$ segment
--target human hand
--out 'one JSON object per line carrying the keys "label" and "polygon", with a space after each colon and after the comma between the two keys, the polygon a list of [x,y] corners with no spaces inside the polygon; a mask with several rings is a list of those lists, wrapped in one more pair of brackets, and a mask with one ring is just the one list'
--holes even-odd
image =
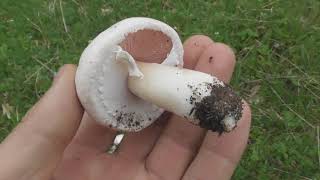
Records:
{"label": "human hand", "polygon": [[[153,180],[157,179],[178,180],[229,179],[232,175],[235,168],[246,146],[250,127],[251,117],[249,106],[245,103],[242,118],[238,123],[238,127],[233,131],[220,136],[216,133],[210,132],[192,124],[175,115],[160,119],[149,127],[138,133],[127,133],[117,153],[112,155],[105,153],[106,149],[111,144],[116,133],[115,131],[99,125],[84,112],[76,94],[74,80],[76,67],[72,65],[66,65],[60,71],[51,88],[27,114],[22,121],[0,145],[0,179],[45,179],[92,180],[96,179],[117,180]],[[226,82],[230,81],[235,64],[235,58],[230,48],[220,43],[215,43],[206,36],[193,36],[184,43],[185,55],[185,68],[193,69],[214,75]]]}

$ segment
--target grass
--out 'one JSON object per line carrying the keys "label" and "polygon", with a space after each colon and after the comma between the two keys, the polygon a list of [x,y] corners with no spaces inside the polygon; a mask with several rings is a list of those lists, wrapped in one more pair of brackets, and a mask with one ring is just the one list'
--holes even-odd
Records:
{"label": "grass", "polygon": [[46,0],[0,0],[0,103],[4,112],[0,117],[0,141],[6,137],[27,111],[49,87],[52,79],[52,72],[57,71],[60,66],[66,63],[77,63],[82,50],[87,46],[89,40],[112,24],[127,17],[138,16],[146,16],[162,20],[175,27],[183,39],[193,34],[206,34],[215,40],[228,44],[234,48],[238,61],[232,84],[252,105],[253,121],[248,148],[232,179],[320,179],[319,141],[320,91],[320,64],[319,60],[320,38],[320,2],[316,0],[295,1],[263,0],[252,1],[248,0],[217,0],[213,1],[151,0],[137,1],[129,0],[123,1],[111,0],[107,1],[97,0]]}

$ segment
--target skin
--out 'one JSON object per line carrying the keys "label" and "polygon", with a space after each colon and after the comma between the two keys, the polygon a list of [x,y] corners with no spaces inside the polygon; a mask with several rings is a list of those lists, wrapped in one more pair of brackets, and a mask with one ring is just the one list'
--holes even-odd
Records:
{"label": "skin", "polygon": [[[114,156],[104,153],[114,138],[115,131],[99,125],[85,113],[76,95],[74,81],[76,66],[72,65],[64,65],[55,78],[52,86],[34,107],[30,109],[22,121],[0,145],[0,179],[51,179],[86,180],[101,179],[112,180],[116,179],[123,180],[177,180],[230,179],[246,147],[250,128],[251,114],[249,106],[245,103],[242,118],[238,123],[238,127],[233,131],[219,137],[216,133],[212,133],[193,125],[179,117],[174,115],[166,114],[149,127],[137,133],[127,134],[120,147],[119,151]],[[230,81],[235,64],[235,56],[229,47],[220,43],[214,43],[210,38],[200,35],[190,37],[184,44],[185,54],[185,67],[214,75],[226,82]],[[211,62],[208,61],[211,56],[213,57]]]}

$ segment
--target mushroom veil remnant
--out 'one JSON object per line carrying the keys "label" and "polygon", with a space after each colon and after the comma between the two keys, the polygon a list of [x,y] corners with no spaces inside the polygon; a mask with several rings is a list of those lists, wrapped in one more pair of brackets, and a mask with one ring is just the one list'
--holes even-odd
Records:
{"label": "mushroom veil remnant", "polygon": [[[173,28],[162,22],[148,18],[137,17],[123,20],[115,24],[97,36],[82,53],[76,75],[76,88],[80,100],[89,115],[99,123],[121,131],[139,131],[153,123],[164,111],[169,111],[183,117],[193,123],[202,127],[219,133],[228,132],[235,128],[237,121],[242,117],[242,102],[240,97],[236,95],[230,87],[215,77],[204,73],[191,70],[183,69],[183,47],[180,38]],[[147,45],[156,47],[142,56],[138,53]],[[138,39],[148,33],[149,41]],[[163,48],[168,51],[163,56],[159,55]],[[148,63],[148,60],[156,61],[160,63]]]}

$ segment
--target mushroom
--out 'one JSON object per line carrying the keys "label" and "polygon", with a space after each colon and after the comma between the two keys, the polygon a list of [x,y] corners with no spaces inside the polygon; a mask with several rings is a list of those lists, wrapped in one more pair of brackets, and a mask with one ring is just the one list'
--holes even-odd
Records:
{"label": "mushroom", "polygon": [[[204,73],[191,70],[183,69],[183,47],[180,38],[173,28],[162,22],[148,18],[136,17],[123,20],[115,24],[97,36],[82,53],[76,75],[76,89],[80,100],[89,115],[94,119],[101,124],[120,131],[131,132],[139,131],[147,127],[151,124],[165,111],[172,112],[183,117],[187,120],[204,128],[221,133],[230,131],[236,127],[236,123],[242,117],[242,102],[240,97],[227,85],[215,77]],[[168,39],[166,43],[154,41],[153,44],[159,43],[160,50],[169,47],[169,52],[164,58],[161,64],[141,62],[136,60],[141,60],[132,55],[130,48],[132,46],[132,41],[126,45],[126,40],[135,37],[131,35],[143,31],[148,31],[155,36],[159,34]],[[150,55],[158,56],[157,50]]]}

